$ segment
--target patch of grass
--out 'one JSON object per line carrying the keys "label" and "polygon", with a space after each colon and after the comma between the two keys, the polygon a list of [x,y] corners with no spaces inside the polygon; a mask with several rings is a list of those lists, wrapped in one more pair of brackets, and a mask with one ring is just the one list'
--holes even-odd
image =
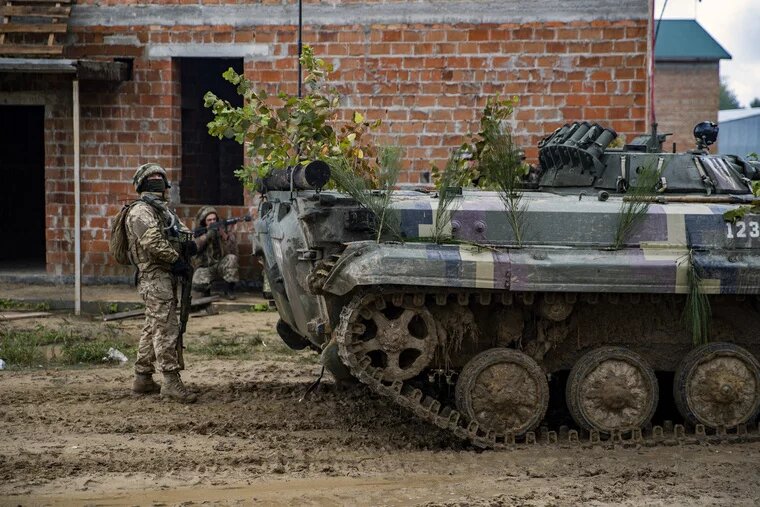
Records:
{"label": "patch of grass", "polygon": [[9,367],[20,366],[35,366],[44,362],[45,358],[43,350],[40,346],[41,344],[36,340],[34,336],[27,336],[22,333],[6,333],[0,333],[0,357],[6,362]]}
{"label": "patch of grass", "polygon": [[62,349],[61,361],[67,364],[87,364],[100,363],[106,355],[111,345],[101,342],[87,341],[85,342],[74,342],[66,343]]}
{"label": "patch of grass", "polygon": [[197,344],[186,344],[188,352],[194,353],[213,358],[225,358],[247,356],[254,352],[255,349],[263,343],[261,336],[258,333],[251,336],[230,336],[210,335]]}
{"label": "patch of grass", "polygon": [[109,303],[99,303],[98,306],[100,313],[104,315],[108,315],[117,313],[125,311],[130,311],[144,308],[144,304],[139,303],[121,304],[117,302],[113,302]]}
{"label": "patch of grass", "polygon": [[46,311],[50,310],[49,304],[45,302],[37,303],[31,303],[10,299],[6,299],[0,298],[0,310],[23,310],[27,311],[31,310],[36,311]]}
{"label": "patch of grass", "polygon": [[277,335],[263,335],[259,333],[251,335],[226,336],[214,334],[203,337],[199,340],[193,340],[194,343],[186,343],[186,352],[213,359],[238,359],[265,358],[271,360],[293,361],[305,364],[319,364],[319,355],[310,350],[297,351],[289,348]]}
{"label": "patch of grass", "polygon": [[63,365],[86,364],[101,364],[110,347],[116,348],[126,355],[134,357],[135,347],[121,340],[102,340],[77,333],[73,330],[55,329],[49,329],[38,325],[35,329],[0,329],[0,358],[4,359],[10,368],[31,367],[47,367]]}

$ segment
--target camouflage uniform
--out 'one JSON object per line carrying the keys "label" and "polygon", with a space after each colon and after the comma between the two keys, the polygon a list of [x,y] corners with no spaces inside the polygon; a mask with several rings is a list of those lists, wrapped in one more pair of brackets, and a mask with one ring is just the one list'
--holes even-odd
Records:
{"label": "camouflage uniform", "polygon": [[[218,234],[207,242],[205,250],[198,255],[193,280],[193,288],[202,292],[208,291],[212,282],[220,278],[229,284],[236,284],[239,280],[238,244],[234,232],[228,232],[226,241]],[[196,227],[206,227],[205,218],[212,213],[220,217],[214,207],[204,206],[199,211],[196,217]]]}
{"label": "camouflage uniform", "polygon": [[[151,378],[155,370],[153,362],[158,362],[158,368],[164,375],[164,384],[160,388],[162,395],[185,402],[193,402],[197,398],[185,388],[179,377],[180,366],[176,349],[179,332],[176,291],[178,283],[175,268],[182,263],[179,252],[183,249],[179,239],[169,235],[167,229],[172,223],[176,223],[180,231],[190,232],[167,206],[163,198],[164,192],[140,191],[140,199],[131,205],[126,217],[126,225],[130,259],[138,270],[138,290],[145,304],[145,321],[140,338],[135,366],[135,383],[132,391],[145,394],[158,391],[159,387]],[[138,169],[134,179],[135,188],[140,190],[143,182],[152,174],[161,174],[167,189],[169,186],[165,171],[156,164],[145,164]],[[151,200],[150,204],[143,199]]]}
{"label": "camouflage uniform", "polygon": [[140,339],[135,370],[139,373],[153,374],[154,369],[153,362],[157,360],[160,372],[180,370],[177,360],[176,343],[178,332],[178,324],[176,316],[177,302],[176,295],[177,279],[170,271],[170,267],[179,257],[178,251],[169,241],[163,228],[167,226],[166,220],[148,203],[138,202],[131,207],[127,217],[127,231],[130,247],[130,255],[138,269],[138,290],[145,303],[146,318]]}

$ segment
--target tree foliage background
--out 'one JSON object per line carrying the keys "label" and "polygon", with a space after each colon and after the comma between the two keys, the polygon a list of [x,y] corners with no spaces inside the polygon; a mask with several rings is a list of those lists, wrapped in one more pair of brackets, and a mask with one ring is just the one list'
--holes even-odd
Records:
{"label": "tree foliage background", "polygon": [[719,89],[719,110],[736,109],[741,108],[739,101],[735,93],[729,86],[725,79],[722,78],[720,82]]}

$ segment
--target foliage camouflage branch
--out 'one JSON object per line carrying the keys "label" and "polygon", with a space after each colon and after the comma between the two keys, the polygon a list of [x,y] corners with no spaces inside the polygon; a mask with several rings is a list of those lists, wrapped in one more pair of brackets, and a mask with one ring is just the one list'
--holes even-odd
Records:
{"label": "foliage camouflage branch", "polygon": [[355,170],[371,182],[375,182],[374,159],[377,150],[365,139],[365,134],[379,125],[379,121],[369,124],[360,113],[354,112],[350,120],[337,128],[340,102],[340,97],[335,88],[326,86],[327,73],[333,69],[323,60],[315,57],[312,48],[306,44],[300,60],[305,72],[306,95],[301,98],[282,92],[271,98],[265,90],[255,90],[252,81],[230,68],[222,76],[237,87],[237,93],[243,97],[244,106],[237,107],[209,92],[204,95],[205,106],[212,109],[215,118],[207,125],[210,134],[219,138],[226,137],[245,145],[250,164],[244,166],[235,173],[250,190],[257,190],[257,181],[277,169],[283,169],[314,160],[341,157],[350,159]]}

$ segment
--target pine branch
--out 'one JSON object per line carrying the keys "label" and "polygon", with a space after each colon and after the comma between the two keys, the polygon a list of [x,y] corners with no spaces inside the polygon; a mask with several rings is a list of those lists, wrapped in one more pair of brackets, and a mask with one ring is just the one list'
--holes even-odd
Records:
{"label": "pine branch", "polygon": [[709,341],[709,336],[711,317],[711,305],[708,297],[702,290],[702,280],[697,270],[693,255],[693,251],[690,250],[688,256],[687,276],[688,292],[682,316],[682,321],[686,327],[690,330],[692,337],[692,341],[694,346],[705,344]]}
{"label": "pine branch", "polygon": [[379,215],[380,222],[377,231],[376,241],[379,242],[383,231],[388,230],[392,231],[395,236],[399,237],[399,219],[397,210],[391,207],[392,195],[399,178],[401,171],[401,167],[402,149],[397,146],[388,146],[379,148],[378,160],[379,166],[379,185],[382,192],[378,197],[377,208],[374,215]]}
{"label": "pine branch", "polygon": [[462,167],[459,161],[460,153],[456,150],[449,158],[439,180],[438,205],[435,216],[435,224],[433,234],[433,239],[435,243],[440,243],[453,237],[450,226],[452,218],[452,207],[458,196],[460,195],[458,190],[462,184]]}
{"label": "pine branch", "polygon": [[485,140],[489,150],[482,152],[479,164],[480,171],[496,184],[500,198],[507,212],[507,220],[513,232],[517,245],[522,246],[525,234],[525,220],[527,205],[523,200],[522,179],[526,172],[526,168],[523,164],[520,150],[514,145],[510,131],[508,129],[500,133],[489,133]]}
{"label": "pine branch", "polygon": [[660,178],[661,172],[650,165],[641,169],[638,175],[635,186],[628,187],[626,194],[627,199],[622,202],[618,217],[618,221],[613,246],[614,249],[619,249],[622,245],[628,236],[639,222],[645,218],[652,201],[649,197],[656,194],[656,186]]}
{"label": "pine branch", "polygon": [[[366,180],[357,173],[357,169],[347,157],[342,156],[334,158],[329,161],[332,171],[332,178],[338,189],[351,196],[358,204],[371,212],[375,216],[375,221],[372,227],[373,234],[378,243],[384,233],[390,233],[394,238],[401,239],[398,211],[391,207],[392,193],[400,172],[400,162],[397,167],[390,165],[384,170],[381,165],[380,179],[381,191],[373,191]],[[386,163],[390,164],[391,160],[387,158]]]}

